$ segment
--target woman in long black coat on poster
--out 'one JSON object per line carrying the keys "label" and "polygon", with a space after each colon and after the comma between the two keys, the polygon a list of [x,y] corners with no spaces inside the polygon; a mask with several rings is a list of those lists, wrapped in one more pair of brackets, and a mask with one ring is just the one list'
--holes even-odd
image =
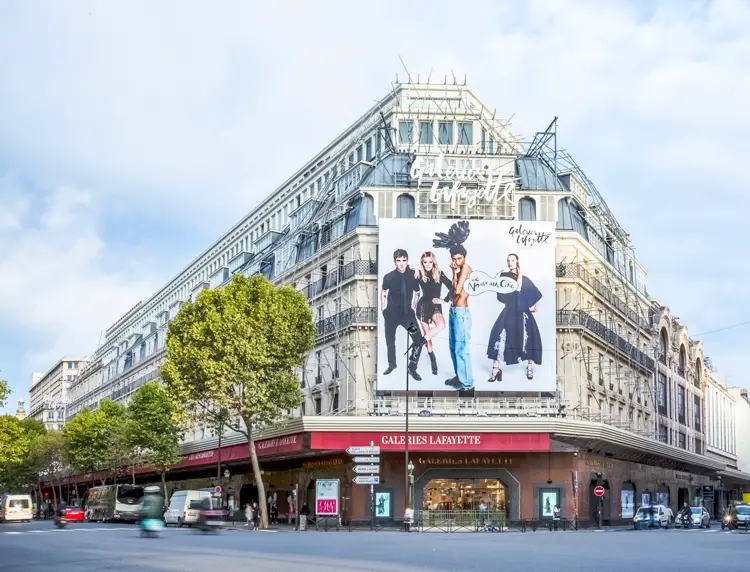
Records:
{"label": "woman in long black coat on poster", "polygon": [[500,366],[500,348],[503,347],[502,361],[507,365],[514,365],[522,361],[527,361],[527,379],[533,379],[533,364],[542,365],[542,345],[541,336],[533,314],[536,310],[542,295],[531,279],[522,275],[518,255],[510,253],[507,258],[509,272],[503,272],[501,276],[515,279],[521,288],[509,294],[497,294],[498,300],[504,304],[504,308],[497,319],[491,331],[486,355],[493,361],[492,373],[489,382],[502,381],[502,370]]}

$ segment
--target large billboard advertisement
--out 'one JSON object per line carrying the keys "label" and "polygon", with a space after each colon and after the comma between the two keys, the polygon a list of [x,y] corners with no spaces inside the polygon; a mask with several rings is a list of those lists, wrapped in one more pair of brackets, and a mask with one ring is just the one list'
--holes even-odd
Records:
{"label": "large billboard advertisement", "polygon": [[410,378],[410,390],[453,390],[543,392],[555,391],[555,303],[554,222],[435,219],[381,219],[379,225],[379,264],[378,391],[405,390],[407,371]]}

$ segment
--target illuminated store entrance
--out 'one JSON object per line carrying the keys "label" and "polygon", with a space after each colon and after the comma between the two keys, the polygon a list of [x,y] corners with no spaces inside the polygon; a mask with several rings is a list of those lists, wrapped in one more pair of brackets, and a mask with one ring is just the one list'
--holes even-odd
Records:
{"label": "illuminated store entrance", "polygon": [[433,510],[477,510],[483,502],[489,510],[506,511],[509,495],[506,487],[499,479],[483,478],[469,478],[455,479],[435,478],[425,484],[423,492],[422,509],[426,511]]}

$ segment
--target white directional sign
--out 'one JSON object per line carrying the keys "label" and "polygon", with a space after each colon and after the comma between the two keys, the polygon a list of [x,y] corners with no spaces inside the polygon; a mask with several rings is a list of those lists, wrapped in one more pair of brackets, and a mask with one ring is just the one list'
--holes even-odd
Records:
{"label": "white directional sign", "polygon": [[380,461],[380,457],[376,456],[357,456],[352,459],[354,463],[379,463]]}
{"label": "white directional sign", "polygon": [[353,446],[346,449],[346,453],[350,455],[380,455],[380,446]]}
{"label": "white directional sign", "polygon": [[380,480],[379,476],[357,476],[352,479],[355,484],[370,485],[375,485],[380,484]]}
{"label": "white directional sign", "polygon": [[353,469],[355,473],[379,473],[379,465],[355,465]]}

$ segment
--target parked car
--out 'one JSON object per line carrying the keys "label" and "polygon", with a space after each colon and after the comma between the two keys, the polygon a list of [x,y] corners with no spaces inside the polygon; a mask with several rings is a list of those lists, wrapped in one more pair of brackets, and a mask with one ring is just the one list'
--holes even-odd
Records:
{"label": "parked car", "polygon": [[700,528],[710,528],[710,516],[707,510],[703,507],[691,507],[690,509],[692,514],[693,526],[696,526]]}
{"label": "parked car", "polygon": [[67,508],[65,512],[65,516],[66,520],[71,521],[77,521],[84,522],[84,512],[82,508],[76,506],[72,506]]}

